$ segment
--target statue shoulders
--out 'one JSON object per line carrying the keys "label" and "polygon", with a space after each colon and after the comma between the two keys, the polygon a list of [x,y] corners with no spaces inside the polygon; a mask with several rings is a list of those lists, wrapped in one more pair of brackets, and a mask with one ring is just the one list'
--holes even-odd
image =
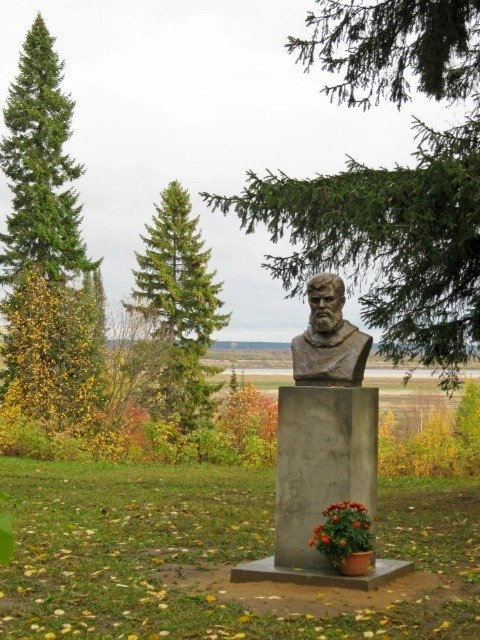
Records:
{"label": "statue shoulders", "polygon": [[362,332],[346,320],[338,335],[333,334],[329,336],[313,335],[308,331],[294,337],[291,344],[292,351],[294,379],[297,381],[304,380],[333,383],[361,386],[367,358],[373,341],[372,337]]}

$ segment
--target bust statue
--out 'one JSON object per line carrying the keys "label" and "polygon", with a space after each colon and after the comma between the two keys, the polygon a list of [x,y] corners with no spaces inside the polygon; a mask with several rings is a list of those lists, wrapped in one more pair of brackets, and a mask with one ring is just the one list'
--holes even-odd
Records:
{"label": "bust statue", "polygon": [[310,309],[310,324],[306,331],[292,340],[293,374],[295,385],[360,387],[363,381],[366,362],[373,341],[372,337],[364,333],[343,318],[342,310],[345,303],[345,289],[343,280],[337,275],[329,273],[320,273],[312,277],[307,284],[307,293]]}

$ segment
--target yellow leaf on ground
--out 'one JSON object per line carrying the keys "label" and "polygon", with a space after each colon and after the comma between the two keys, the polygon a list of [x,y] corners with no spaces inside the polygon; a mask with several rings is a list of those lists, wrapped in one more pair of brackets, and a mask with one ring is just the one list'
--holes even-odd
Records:
{"label": "yellow leaf on ground", "polygon": [[247,614],[240,616],[237,620],[237,622],[242,623],[244,623],[248,622],[251,618],[252,617],[248,614]]}
{"label": "yellow leaf on ground", "polygon": [[206,594],[205,600],[210,603],[212,603],[216,601],[217,599],[215,595],[209,594],[207,596]]}

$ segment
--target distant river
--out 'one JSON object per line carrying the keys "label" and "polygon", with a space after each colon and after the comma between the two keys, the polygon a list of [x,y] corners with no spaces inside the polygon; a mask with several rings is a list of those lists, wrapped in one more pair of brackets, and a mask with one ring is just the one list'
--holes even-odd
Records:
{"label": "distant river", "polygon": [[[267,376],[278,375],[293,376],[293,370],[290,368],[252,368],[250,369],[236,369],[237,375],[245,374],[246,375],[263,375]],[[374,368],[370,369],[365,369],[365,378],[386,377],[402,378],[405,374],[407,370],[401,369],[378,369]],[[414,373],[415,378],[422,377],[428,378],[434,374],[433,370],[423,369],[417,369]],[[480,376],[480,369],[475,369],[473,370],[467,370],[464,372],[467,377],[476,377]],[[224,373],[229,374],[231,373],[231,368],[227,367],[224,371]]]}

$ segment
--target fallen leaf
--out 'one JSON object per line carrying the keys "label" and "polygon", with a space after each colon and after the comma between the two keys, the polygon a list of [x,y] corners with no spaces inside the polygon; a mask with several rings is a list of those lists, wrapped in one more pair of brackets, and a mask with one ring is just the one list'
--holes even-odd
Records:
{"label": "fallen leaf", "polygon": [[252,617],[248,614],[247,614],[240,616],[237,620],[237,622],[242,623],[244,623],[248,622],[251,618]]}

